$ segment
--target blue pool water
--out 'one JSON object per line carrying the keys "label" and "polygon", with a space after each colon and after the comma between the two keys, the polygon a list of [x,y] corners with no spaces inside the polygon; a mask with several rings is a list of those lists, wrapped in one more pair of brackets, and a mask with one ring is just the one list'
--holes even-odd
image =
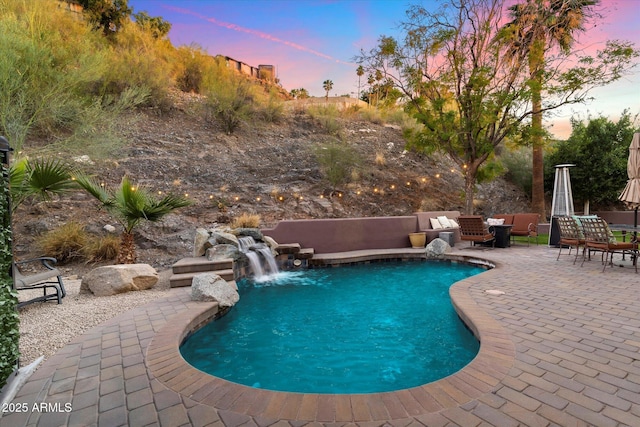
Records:
{"label": "blue pool water", "polygon": [[206,325],[187,339],[181,347],[182,356],[196,368],[227,380],[254,387],[280,391],[322,393],[367,393],[397,390],[421,385],[447,376],[459,370],[471,361],[478,352],[479,343],[456,315],[449,298],[448,289],[455,282],[483,271],[480,267],[439,262],[406,262],[402,263],[381,263],[280,273],[277,279],[261,283],[243,281],[239,283],[240,300],[227,315]]}

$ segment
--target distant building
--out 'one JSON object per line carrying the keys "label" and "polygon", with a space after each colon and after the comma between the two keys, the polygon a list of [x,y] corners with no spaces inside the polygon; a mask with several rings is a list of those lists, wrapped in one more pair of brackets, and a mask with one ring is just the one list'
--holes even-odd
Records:
{"label": "distant building", "polygon": [[81,14],[83,11],[83,7],[75,0],[57,0],[58,2],[58,7],[69,11],[77,14]]}
{"label": "distant building", "polygon": [[275,75],[275,67],[272,65],[259,65],[257,68],[250,65],[227,56],[218,55],[224,59],[227,67],[235,70],[240,73],[257,79],[266,81],[271,83],[275,83],[276,76]]}

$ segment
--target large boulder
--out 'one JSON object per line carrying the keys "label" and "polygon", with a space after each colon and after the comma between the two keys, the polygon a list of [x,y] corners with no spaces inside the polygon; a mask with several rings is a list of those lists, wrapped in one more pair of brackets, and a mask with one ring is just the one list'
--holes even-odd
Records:
{"label": "large boulder", "polygon": [[231,259],[238,260],[240,257],[240,252],[237,246],[230,244],[219,244],[212,247],[208,248],[206,252],[206,256],[208,260],[213,261],[223,259]]}
{"label": "large boulder", "polygon": [[261,231],[259,229],[255,228],[237,228],[236,230],[235,228],[235,233],[239,236],[247,236],[252,237],[255,241],[259,241],[263,240],[263,235]]}
{"label": "large boulder", "polygon": [[230,307],[239,301],[239,293],[228,282],[215,273],[202,273],[194,276],[191,289],[192,290],[191,297],[193,301],[217,301],[220,307]]}
{"label": "large boulder", "polygon": [[81,291],[89,291],[98,296],[108,296],[131,291],[144,290],[151,288],[158,282],[158,274],[154,268],[147,264],[121,264],[115,265],[98,267],[82,277],[81,287]]}
{"label": "large boulder", "polygon": [[217,244],[231,244],[237,247],[239,246],[238,239],[236,236],[230,233],[219,230],[214,230],[211,235]]}
{"label": "large boulder", "polygon": [[451,246],[445,241],[439,238],[434,238],[426,247],[426,258],[443,258],[444,254],[451,251]]}
{"label": "large boulder", "polygon": [[193,256],[197,257],[205,255],[207,249],[213,246],[209,240],[211,236],[207,230],[203,228],[197,228],[196,230],[194,242],[194,249]]}

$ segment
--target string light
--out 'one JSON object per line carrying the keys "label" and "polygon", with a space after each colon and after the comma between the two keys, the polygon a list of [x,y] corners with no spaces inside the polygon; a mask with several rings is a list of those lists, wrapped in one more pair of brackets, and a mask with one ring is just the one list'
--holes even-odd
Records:
{"label": "string light", "polygon": [[440,174],[439,173],[435,175],[436,178],[440,178]]}
{"label": "string light", "polygon": [[260,197],[256,197],[256,201],[259,202],[261,201],[261,198]]}
{"label": "string light", "polygon": [[390,187],[392,190],[395,189],[395,185],[393,183]]}
{"label": "string light", "polygon": [[427,181],[427,178],[424,177],[420,180],[424,183],[428,182]]}
{"label": "string light", "polygon": [[235,196],[234,199],[234,201],[237,201],[235,202],[239,201],[240,197],[239,199],[239,196]]}
{"label": "string light", "polygon": [[186,193],[185,192],[184,197],[189,197],[189,195],[190,194]]}
{"label": "string light", "polygon": [[406,184],[407,186],[411,186],[411,182],[409,181],[407,181]]}

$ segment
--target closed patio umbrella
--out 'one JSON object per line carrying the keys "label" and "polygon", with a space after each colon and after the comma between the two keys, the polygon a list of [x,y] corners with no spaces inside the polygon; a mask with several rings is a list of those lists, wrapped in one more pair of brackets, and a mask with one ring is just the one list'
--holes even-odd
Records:
{"label": "closed patio umbrella", "polygon": [[637,227],[637,219],[638,209],[640,206],[640,133],[634,133],[631,144],[629,148],[629,156],[627,165],[628,177],[629,178],[625,187],[618,199],[622,201],[629,207],[634,208],[635,212],[634,221],[634,227]]}

